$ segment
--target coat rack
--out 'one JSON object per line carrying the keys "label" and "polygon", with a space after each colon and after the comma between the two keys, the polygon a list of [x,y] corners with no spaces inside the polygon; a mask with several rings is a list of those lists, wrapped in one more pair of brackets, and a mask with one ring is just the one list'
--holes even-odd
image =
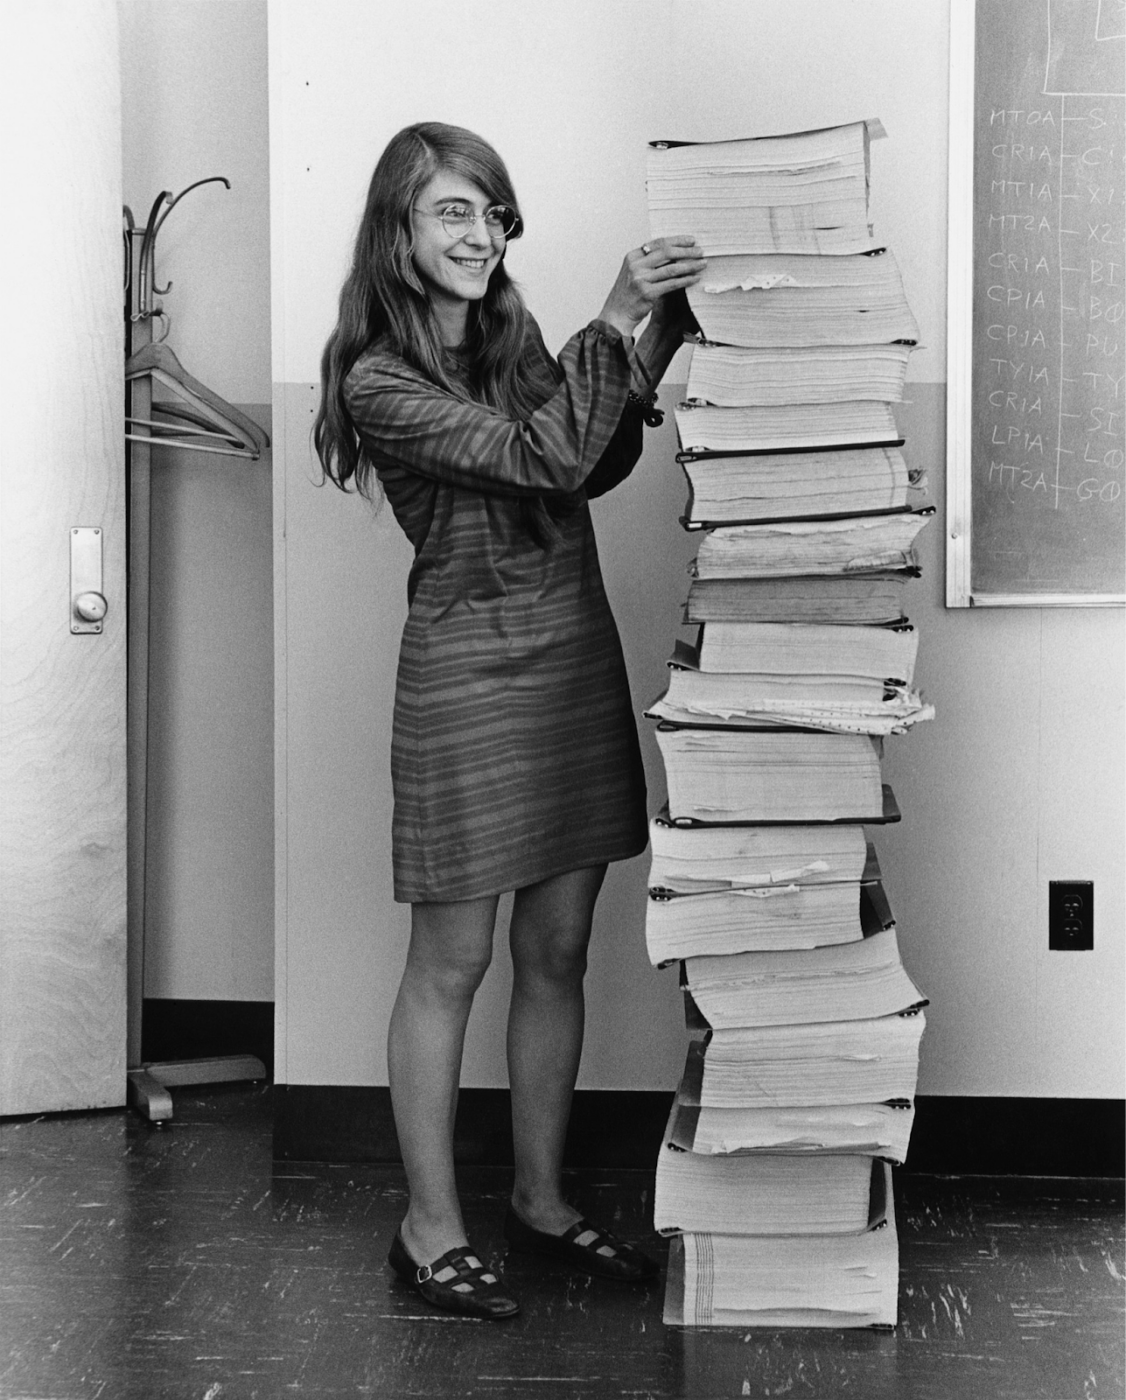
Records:
{"label": "coat rack", "polygon": [[[142,1062],[142,1030],[147,893],[149,642],[151,479],[154,452],[167,447],[257,461],[270,439],[256,424],[187,372],[164,340],[171,322],[160,301],[173,287],[157,285],[155,263],[157,234],[177,204],[191,191],[213,182],[231,188],[226,177],[214,176],[195,182],[176,194],[165,190],[155,199],[145,226],[137,227],[128,205],[123,213],[125,348],[125,430],[128,483],[128,741],[128,1009],[127,1026],[128,1102],[155,1123],[166,1122],[173,1116],[170,1086],[265,1078],[265,1066],[256,1056],[244,1055],[148,1064]],[[154,339],[153,322],[161,321],[162,334]],[[167,396],[154,399],[153,386],[160,386]]]}

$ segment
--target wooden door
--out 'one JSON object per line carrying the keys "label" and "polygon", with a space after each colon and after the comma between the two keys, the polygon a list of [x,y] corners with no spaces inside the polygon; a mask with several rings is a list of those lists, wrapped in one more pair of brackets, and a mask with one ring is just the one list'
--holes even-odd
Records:
{"label": "wooden door", "polygon": [[[113,0],[29,0],[4,7],[0,22],[5,248],[0,264],[2,363],[0,375],[0,1065],[0,1114],[15,1114],[123,1104],[126,1086],[126,839],[125,577],[120,92],[116,7]],[[100,530],[107,611],[100,631],[75,632],[71,596],[71,539],[74,528]]]}

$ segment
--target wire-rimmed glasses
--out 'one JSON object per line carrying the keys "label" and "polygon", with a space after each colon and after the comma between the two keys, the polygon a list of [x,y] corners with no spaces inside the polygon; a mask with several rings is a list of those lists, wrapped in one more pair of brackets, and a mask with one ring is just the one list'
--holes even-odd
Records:
{"label": "wire-rimmed glasses", "polygon": [[459,239],[464,237],[481,221],[490,238],[511,240],[520,236],[522,225],[517,212],[509,206],[501,204],[491,205],[478,215],[471,206],[458,202],[453,202],[436,211],[431,211],[415,206],[418,211],[439,219],[450,238]]}

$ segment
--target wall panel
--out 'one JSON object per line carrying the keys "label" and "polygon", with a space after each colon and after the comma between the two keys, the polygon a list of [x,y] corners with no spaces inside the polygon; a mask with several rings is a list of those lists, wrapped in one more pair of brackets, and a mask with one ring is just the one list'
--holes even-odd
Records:
{"label": "wall panel", "polygon": [[[151,617],[149,664],[149,800],[144,987],[149,998],[201,1001],[269,1001],[273,995],[272,549],[270,464],[165,448],[153,451]],[[122,0],[121,21],[124,198],[141,224],[161,190],[180,191],[201,178],[222,174],[232,187],[211,184],[192,193],[172,211],[157,240],[156,272],[169,322],[160,329],[188,372],[270,428],[270,308],[266,0]]]}

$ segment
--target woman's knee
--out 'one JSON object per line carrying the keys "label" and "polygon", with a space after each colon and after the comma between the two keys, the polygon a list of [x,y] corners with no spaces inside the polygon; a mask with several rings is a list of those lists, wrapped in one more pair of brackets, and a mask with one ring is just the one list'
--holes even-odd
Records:
{"label": "woman's knee", "polygon": [[493,921],[495,917],[495,900],[490,911],[475,907],[477,902],[467,905],[415,905],[412,914],[412,930],[405,977],[430,994],[453,1000],[472,997],[483,979],[491,962]]}
{"label": "woman's knee", "polygon": [[605,872],[605,866],[577,870],[519,890],[515,897],[510,934],[510,943],[516,976],[533,978],[561,984],[581,983],[585,971],[595,903]]}
{"label": "woman's knee", "polygon": [[408,961],[408,972],[415,986],[428,995],[445,1001],[454,1002],[472,999],[480,985],[489,966],[489,958],[456,955],[422,960]]}
{"label": "woman's knee", "polygon": [[511,943],[514,973],[518,979],[530,979],[562,986],[581,984],[586,971],[590,926],[589,921],[551,920],[513,931]]}

